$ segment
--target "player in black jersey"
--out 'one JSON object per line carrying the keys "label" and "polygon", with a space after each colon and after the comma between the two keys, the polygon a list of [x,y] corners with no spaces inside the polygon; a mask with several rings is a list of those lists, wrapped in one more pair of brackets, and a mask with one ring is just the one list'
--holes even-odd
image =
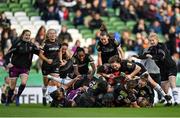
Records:
{"label": "player in black jersey", "polygon": [[154,102],[154,93],[153,89],[148,81],[148,76],[149,76],[148,74],[144,74],[140,79],[137,79],[138,83],[138,84],[135,88],[137,91],[137,102],[140,107],[152,107]]}
{"label": "player in black jersey", "polygon": [[148,80],[152,86],[158,93],[162,94],[163,98],[164,96],[167,101],[171,99],[171,96],[165,94],[161,87],[160,86],[160,85],[155,82],[149,75],[147,71],[143,65],[139,63],[135,62],[131,62],[128,60],[122,60],[118,57],[120,56],[114,55],[116,56],[111,57],[109,61],[112,67],[115,71],[119,70],[120,72],[124,72],[126,74],[126,78],[131,80],[132,79],[136,76],[143,76],[144,74],[148,74]]}
{"label": "player in black jersey", "polygon": [[108,86],[107,82],[102,78],[99,78],[93,77],[87,86],[86,91],[81,94],[78,98],[76,102],[77,106],[84,107],[90,107],[101,106],[103,95],[107,92]]}
{"label": "player in black jersey", "polygon": [[[76,53],[73,58],[74,73],[76,77],[77,76],[81,78],[81,80],[76,82],[76,84],[75,84],[77,88],[83,85],[83,83],[88,83],[88,81],[92,78],[94,74],[96,69],[93,58],[90,55],[86,54],[85,53],[84,49],[82,48],[78,48],[76,51]],[[88,65],[89,67],[89,63],[91,65],[92,69],[90,72]]]}
{"label": "player in black jersey", "polygon": [[60,65],[59,72],[61,78],[65,78],[68,77],[72,78],[73,68],[73,62],[71,58],[72,58],[72,54],[70,50],[68,48],[68,44],[66,43],[62,43],[60,51],[60,63],[61,61]]}
{"label": "player in black jersey", "polygon": [[146,70],[143,69],[145,68],[142,68],[138,65],[127,60],[121,60],[118,55],[116,55],[114,56],[109,59],[109,63],[110,63],[112,68],[117,71],[117,70],[121,72],[125,72],[127,77],[127,78],[131,79],[135,76],[139,76],[145,72]]}
{"label": "player in black jersey", "polygon": [[132,105],[132,107],[148,107],[153,105],[154,101],[154,93],[152,88],[148,84],[148,74],[144,74],[143,76],[134,78],[134,80],[129,80],[124,83],[125,84],[117,83],[116,84],[114,88],[114,94],[116,105],[117,106]]}
{"label": "player in black jersey", "polygon": [[49,79],[48,81],[47,75],[50,74],[50,75],[58,77],[59,75],[60,57],[59,59],[60,55],[60,50],[61,46],[58,42],[57,39],[57,33],[55,29],[50,29],[47,31],[47,35],[44,47],[43,48],[44,53],[43,54],[48,58],[53,60],[54,61],[50,64],[45,61],[44,60],[42,64],[42,68],[43,78],[44,86],[42,90],[43,94],[43,105],[46,105],[46,96],[45,98],[48,83]]}
{"label": "player in black jersey", "polygon": [[24,30],[21,35],[20,38],[20,40],[15,43],[11,48],[8,53],[5,57],[5,63],[6,67],[9,68],[10,85],[10,88],[8,92],[8,98],[6,102],[6,105],[10,105],[9,104],[12,98],[14,90],[16,86],[17,78],[20,77],[21,79],[21,85],[19,86],[18,93],[16,99],[16,105],[19,106],[19,98],[25,87],[27,82],[30,68],[31,67],[33,54],[39,55],[41,59],[42,59],[48,63],[49,64],[53,63],[51,59],[47,59],[36,46],[32,43],[31,44],[30,38],[31,32],[28,30]]}
{"label": "player in black jersey", "polygon": [[137,103],[137,90],[136,92],[135,88],[137,85],[137,81],[135,80],[127,80],[125,84],[121,84],[119,83],[115,85],[113,94],[114,94],[115,101],[115,105],[118,106],[125,106],[139,108],[138,104]]}
{"label": "player in black jersey", "polygon": [[[170,82],[170,86],[172,90],[172,94],[176,105],[178,104],[177,99],[178,101],[178,92],[176,86],[176,82],[177,68],[176,64],[173,60],[165,44],[159,43],[159,41],[158,37],[156,33],[151,33],[148,38],[149,38],[150,48],[149,46],[148,52],[144,55],[147,57],[152,58],[160,69],[161,78],[163,82],[162,85],[163,85],[164,83],[165,87],[164,89],[167,94],[169,89],[168,83],[169,84]],[[170,102],[166,105],[171,105],[172,103]]]}
{"label": "player in black jersey", "polygon": [[114,37],[112,37],[108,34],[107,30],[103,29],[99,29],[101,30],[100,35],[100,40],[97,45],[98,55],[98,65],[101,65],[105,63],[108,63],[109,58],[115,55],[119,55],[121,59],[122,57],[123,59],[123,52],[117,41],[115,41]]}

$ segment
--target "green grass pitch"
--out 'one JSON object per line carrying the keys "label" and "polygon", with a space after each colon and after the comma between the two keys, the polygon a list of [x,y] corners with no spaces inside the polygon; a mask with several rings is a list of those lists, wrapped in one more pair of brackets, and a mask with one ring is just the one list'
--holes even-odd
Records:
{"label": "green grass pitch", "polygon": [[0,105],[0,117],[180,117],[180,106],[164,107],[161,105],[156,106],[152,108],[138,108],[140,109],[134,108],[51,108],[48,106],[45,107],[40,104],[24,104],[18,107],[17,107],[13,104],[7,107],[1,104]]}

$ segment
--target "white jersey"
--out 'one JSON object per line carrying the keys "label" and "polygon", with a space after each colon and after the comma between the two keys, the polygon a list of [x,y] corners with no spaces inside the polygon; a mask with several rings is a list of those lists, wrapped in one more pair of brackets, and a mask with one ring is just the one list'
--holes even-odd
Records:
{"label": "white jersey", "polygon": [[67,76],[66,78],[62,78],[56,77],[50,75],[46,76],[49,78],[47,79],[51,79],[55,81],[65,85],[71,82],[73,80]]}
{"label": "white jersey", "polygon": [[50,95],[51,93],[57,90],[57,86],[47,86],[47,97],[50,103],[52,100],[53,100]]}

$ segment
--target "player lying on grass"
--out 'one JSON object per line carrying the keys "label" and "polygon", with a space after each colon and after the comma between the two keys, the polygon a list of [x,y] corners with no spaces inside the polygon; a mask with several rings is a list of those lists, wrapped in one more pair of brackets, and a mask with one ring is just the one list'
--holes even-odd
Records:
{"label": "player lying on grass", "polygon": [[[49,97],[49,102],[50,102],[52,106],[57,106],[53,104],[55,103],[53,102],[57,102],[59,99],[60,101],[65,99],[62,99],[65,97],[61,95],[64,95],[64,90],[65,92],[73,86],[76,81],[80,79],[80,78],[77,77],[73,79],[67,78],[69,79],[64,79],[57,77],[53,77],[55,76],[48,75],[47,77],[49,80],[47,89]],[[57,93],[62,93],[63,91],[63,94],[59,94]],[[55,97],[59,96],[58,97],[58,98]],[[54,95],[57,94],[59,95]]]}
{"label": "player lying on grass", "polygon": [[[151,87],[147,84],[148,82],[148,75],[146,74],[142,77],[135,80],[130,80],[121,82],[122,77],[120,76],[115,78],[113,86],[112,85],[110,89],[110,84],[102,77],[101,76],[97,77],[93,77],[89,83],[89,84],[90,85],[77,88],[78,89],[69,89],[70,85],[69,87],[65,87],[61,86],[65,89],[57,89],[54,91],[50,93],[50,95],[53,99],[51,105],[51,106],[56,107],[60,107],[58,106],[65,107],[104,107],[102,106],[108,107],[112,107],[114,106],[119,107],[123,106],[134,107],[139,108],[140,106],[143,107],[153,106],[154,98],[154,94]],[[58,81],[58,78],[54,79],[54,77],[50,78]],[[72,85],[67,82],[66,84]]]}
{"label": "player lying on grass", "polygon": [[[55,97],[53,97],[53,101],[56,101],[56,103],[56,105],[53,105],[54,106],[63,106],[65,105],[57,105],[58,104],[57,103],[60,104],[62,100],[67,99],[64,101],[69,102],[66,105],[68,104],[68,106],[72,106],[87,107],[92,107],[96,106],[97,102],[96,102],[99,97],[97,96],[100,95],[102,93],[106,93],[107,91],[107,82],[104,80],[93,77],[89,83],[89,85],[87,86],[80,87],[74,90],[69,88],[72,87],[74,83],[75,82],[81,78],[77,77],[76,78],[71,80],[72,81],[65,81],[65,84],[62,85],[62,81],[57,80],[60,78],[57,78],[48,76],[50,80],[51,79],[52,79],[58,82],[63,86],[60,86],[67,92],[65,92],[63,93],[63,97],[60,93],[62,93],[62,88],[60,92],[59,89],[58,89],[50,93],[50,95],[52,98],[52,94],[54,94],[53,96],[57,96]],[[69,92],[66,90],[70,89]],[[64,98],[65,94],[66,93],[66,98],[65,96]],[[60,101],[58,102],[57,101],[57,99],[58,100]],[[59,91],[59,92],[55,92],[58,91]],[[101,106],[100,104],[99,106]]]}

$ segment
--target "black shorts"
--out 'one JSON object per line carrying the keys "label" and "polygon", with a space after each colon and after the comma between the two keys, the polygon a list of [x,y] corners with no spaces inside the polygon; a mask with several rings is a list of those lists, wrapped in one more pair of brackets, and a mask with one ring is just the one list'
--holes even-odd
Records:
{"label": "black shorts", "polygon": [[59,74],[59,67],[57,66],[45,67],[46,66],[42,67],[42,73],[43,75],[47,75],[52,73],[56,73]]}
{"label": "black shorts", "polygon": [[176,76],[177,74],[177,68],[173,67],[175,68],[166,68],[167,70],[164,69],[164,71],[161,71],[161,81],[168,81],[169,80],[169,76]]}
{"label": "black shorts", "polygon": [[160,85],[161,83],[161,77],[160,73],[155,73],[157,74],[153,73],[149,73],[149,74],[154,81]]}

